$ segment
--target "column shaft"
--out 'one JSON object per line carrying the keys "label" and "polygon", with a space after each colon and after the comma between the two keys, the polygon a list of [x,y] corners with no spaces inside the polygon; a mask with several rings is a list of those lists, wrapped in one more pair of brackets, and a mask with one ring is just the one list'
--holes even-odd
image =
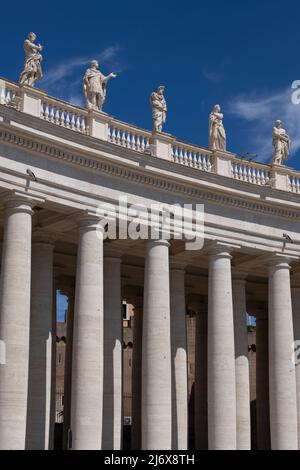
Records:
{"label": "column shaft", "polygon": [[235,353],[236,390],[237,434],[237,450],[251,450],[251,435],[250,402],[250,380],[249,371],[248,348],[247,322],[246,305],[246,294],[245,290],[246,284],[245,280],[237,279],[233,281],[233,301],[234,323]]}
{"label": "column shaft", "polygon": [[269,450],[271,446],[270,441],[270,422],[269,399],[269,369],[268,334],[268,321],[267,314],[262,313],[257,316],[256,321],[256,416],[257,438],[257,446],[258,450]]}
{"label": "column shaft", "polygon": [[300,288],[296,287],[292,289],[292,297],[293,319],[294,332],[295,348],[295,353],[296,375],[296,382],[297,404],[297,410],[298,432],[298,449],[300,449]]}
{"label": "column shaft", "polygon": [[171,398],[171,353],[170,320],[169,273],[169,243],[163,240],[147,242],[147,246],[145,270],[144,297],[142,372],[142,448],[146,450],[161,449],[171,450],[172,419]]}
{"label": "column shaft", "polygon": [[30,302],[31,270],[31,248],[32,214],[31,203],[24,201],[11,200],[6,206],[2,255],[0,294],[0,338],[5,349],[6,363],[0,366],[0,449],[7,450],[21,450],[25,448],[27,405],[29,348]]}
{"label": "column shaft", "polygon": [[269,382],[270,404],[271,446],[273,450],[294,450],[298,448],[297,429],[297,412],[295,367],[291,353],[294,338],[293,331],[293,322],[292,313],[289,264],[285,261],[275,260],[270,268],[269,277]]}
{"label": "column shaft", "polygon": [[72,382],[71,413],[72,449],[78,450],[101,449],[102,437],[103,376],[103,233],[98,230],[94,220],[83,220],[79,233],[79,243],[77,259],[73,347]]}
{"label": "column shaft", "polygon": [[69,291],[68,296],[67,326],[66,348],[65,359],[65,366],[64,389],[64,411],[63,434],[63,449],[68,449],[69,445],[69,437],[71,414],[71,396],[72,374],[72,366],[73,344],[74,313],[74,293]]}
{"label": "column shaft", "polygon": [[185,274],[184,269],[176,269],[172,268],[170,272],[170,295],[171,317],[171,348],[172,370],[172,449],[177,450],[187,450],[188,446],[188,395],[187,372],[187,347],[186,322],[185,284],[184,286]]}
{"label": "column shaft", "polygon": [[50,448],[51,406],[53,389],[52,382],[53,378],[52,374],[53,360],[53,323],[52,319],[53,311],[53,245],[48,242],[38,242],[33,244],[32,253],[32,276],[31,299],[30,334],[29,374],[28,385],[28,404],[26,438],[26,449],[41,450]]}
{"label": "column shaft", "polygon": [[207,320],[207,312],[200,308],[196,314],[196,330],[195,353],[195,445],[197,450],[208,450],[208,426],[207,403],[207,327],[208,329]]}
{"label": "column shaft", "polygon": [[122,322],[121,299],[121,258],[105,257],[104,262],[104,386],[103,422],[102,445],[103,450],[121,450],[123,424],[122,419],[122,393],[123,389],[122,382],[123,360],[123,339]]}
{"label": "column shaft", "polygon": [[227,250],[216,252],[210,256],[209,267],[208,325],[208,425],[209,449],[216,450],[236,450],[236,406],[235,367],[234,338],[231,269],[231,257]]}
{"label": "column shaft", "polygon": [[143,311],[142,298],[137,297],[134,308],[133,342],[132,367],[132,417],[131,440],[131,446],[133,450],[141,450],[141,405],[142,383],[142,343],[143,321]]}

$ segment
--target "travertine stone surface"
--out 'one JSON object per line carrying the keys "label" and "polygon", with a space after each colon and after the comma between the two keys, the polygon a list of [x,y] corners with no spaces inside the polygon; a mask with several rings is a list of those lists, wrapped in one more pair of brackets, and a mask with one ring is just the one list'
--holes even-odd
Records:
{"label": "travertine stone surface", "polygon": [[72,383],[71,414],[72,450],[101,449],[102,437],[103,380],[103,239],[103,235],[97,226],[97,219],[88,216],[80,221],[79,238],[79,245],[77,259],[73,345]]}
{"label": "travertine stone surface", "polygon": [[147,241],[144,287],[143,343],[142,360],[142,449],[148,450],[159,449],[171,449],[172,425],[171,390],[171,348],[170,323],[169,263],[169,244],[166,240]]}
{"label": "travertine stone surface", "polygon": [[185,283],[185,272],[183,268],[172,267],[170,271],[170,291],[171,313],[171,333],[172,387],[172,449],[179,450],[187,450],[188,446],[188,398],[187,394],[188,390],[187,381],[187,347],[186,324]]}
{"label": "travertine stone surface", "polygon": [[296,388],[295,365],[293,361],[293,343],[294,339],[290,281],[290,271],[289,260],[279,256],[274,258],[270,266],[269,273],[269,383],[270,405],[271,450],[294,450],[298,448],[297,429],[297,409]]}
{"label": "travertine stone surface", "polygon": [[246,281],[238,276],[233,281],[233,303],[234,325],[235,353],[236,390],[237,435],[237,450],[249,450],[251,447],[250,409],[250,395],[249,372],[248,347],[248,343],[246,309]]}
{"label": "travertine stone surface", "polygon": [[[50,448],[50,430],[53,430],[53,424],[51,427],[51,404],[53,389],[52,378],[52,368],[55,367],[53,348],[53,334],[56,340],[56,336],[53,330],[52,312],[53,310],[53,255],[54,245],[46,238],[43,240],[40,236],[33,244],[32,249],[32,274],[31,297],[30,332],[29,368],[28,387],[28,401],[26,435],[26,449],[41,450]],[[54,347],[56,347],[56,341],[54,341]]]}
{"label": "travertine stone surface", "polygon": [[208,444],[210,450],[236,450],[236,398],[234,340],[231,267],[231,259],[230,250],[225,247],[220,246],[210,253],[209,266],[208,319]]}
{"label": "travertine stone surface", "polygon": [[30,310],[31,266],[32,211],[32,205],[29,201],[16,198],[6,201],[4,228],[4,236],[2,254],[0,294],[0,337],[6,348],[6,364],[0,366],[0,449],[7,450],[21,450],[25,448],[28,384],[29,340]]}
{"label": "travertine stone surface", "polygon": [[123,345],[122,317],[121,302],[121,257],[105,256],[104,261],[104,374],[103,397],[103,419],[102,450],[120,450],[122,442],[122,405]]}

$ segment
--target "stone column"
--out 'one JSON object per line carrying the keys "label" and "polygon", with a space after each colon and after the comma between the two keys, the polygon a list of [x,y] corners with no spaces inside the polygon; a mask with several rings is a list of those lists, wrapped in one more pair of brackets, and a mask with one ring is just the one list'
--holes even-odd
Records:
{"label": "stone column", "polygon": [[142,449],[149,450],[171,450],[172,425],[171,388],[171,353],[169,275],[169,243],[165,240],[147,241],[146,255],[144,289],[143,341],[142,362]]}
{"label": "stone column", "polygon": [[187,372],[187,345],[186,322],[185,282],[185,274],[184,267],[177,266],[174,260],[170,274],[170,296],[171,318],[171,350],[172,372],[172,449],[177,450],[188,450],[188,395]]}
{"label": "stone column", "polygon": [[143,296],[137,294],[136,298],[134,301],[134,313],[133,336],[132,372],[132,416],[131,439],[131,446],[133,450],[141,450],[141,406],[142,384],[142,343],[143,321]]}
{"label": "stone column", "polygon": [[234,325],[235,353],[236,392],[237,434],[237,450],[251,450],[251,428],[250,405],[250,378],[249,371],[248,348],[247,318],[246,307],[246,286],[245,275],[241,274],[235,273],[233,283],[233,303]]}
{"label": "stone column", "polygon": [[6,201],[5,208],[4,237],[2,255],[0,294],[0,338],[5,346],[6,354],[6,364],[0,366],[0,450],[20,450],[25,449],[28,379],[29,345],[30,306],[31,268],[31,244],[33,203],[29,200],[14,198]]}
{"label": "stone column", "polygon": [[121,450],[123,425],[122,416],[122,394],[123,388],[122,384],[123,362],[123,342],[121,296],[121,257],[106,254],[104,261],[104,364],[103,405],[103,417],[102,450]]}
{"label": "stone column", "polygon": [[293,320],[294,331],[295,349],[295,354],[296,376],[296,382],[297,404],[297,410],[298,432],[298,449],[300,449],[300,287],[292,287],[292,298]]}
{"label": "stone column", "polygon": [[45,233],[38,232],[34,234],[34,242],[32,246],[32,269],[30,331],[28,394],[27,424],[26,433],[26,449],[31,450],[48,450],[50,447],[50,429],[54,431],[51,425],[51,403],[53,399],[52,375],[53,361],[53,321],[52,317],[53,311],[53,253],[54,249],[53,240]]}
{"label": "stone column", "polygon": [[256,317],[256,416],[257,438],[257,450],[268,450],[271,448],[270,439],[270,423],[269,400],[269,359],[268,344],[268,323],[267,312],[261,311]]}
{"label": "stone column", "polygon": [[208,450],[208,426],[207,403],[207,329],[208,327],[207,322],[208,318],[207,311],[207,304],[204,303],[196,308],[196,330],[195,353],[195,448],[198,450]]}
{"label": "stone column", "polygon": [[290,268],[288,260],[283,257],[278,256],[274,256],[270,266],[269,275],[269,382],[270,406],[271,446],[272,450],[294,450],[298,448],[297,429],[297,411],[295,367],[291,353],[294,339],[291,298],[290,277]]}
{"label": "stone column", "polygon": [[208,305],[208,437],[210,450],[236,450],[236,401],[235,368],[234,336],[231,270],[231,259],[230,250],[225,246],[218,246],[211,252],[209,260],[209,282]]}
{"label": "stone column", "polygon": [[77,450],[96,450],[101,449],[102,437],[103,376],[103,232],[97,226],[97,218],[87,216],[80,219],[79,242],[77,260],[73,347],[71,410],[71,448]]}
{"label": "stone column", "polygon": [[69,437],[71,414],[71,395],[72,373],[73,338],[74,314],[74,309],[75,291],[74,287],[71,286],[67,288],[63,288],[63,292],[67,295],[68,299],[67,324],[66,346],[65,359],[65,365],[64,388],[64,410],[63,433],[63,449],[69,449]]}

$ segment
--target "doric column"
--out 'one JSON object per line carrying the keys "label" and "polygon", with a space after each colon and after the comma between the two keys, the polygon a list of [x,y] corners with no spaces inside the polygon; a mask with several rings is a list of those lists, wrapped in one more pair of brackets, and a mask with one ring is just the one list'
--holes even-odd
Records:
{"label": "doric column", "polygon": [[145,269],[144,292],[142,370],[142,448],[146,450],[161,449],[171,450],[172,419],[171,398],[171,353],[170,320],[169,273],[169,244],[166,240],[147,241]]}
{"label": "doric column", "polygon": [[16,198],[8,200],[5,205],[4,238],[3,242],[0,293],[0,339],[4,342],[6,351],[6,365],[0,365],[0,449],[9,450],[21,450],[25,448],[26,421],[27,410],[28,380],[29,342],[30,308],[31,264],[31,244],[33,203],[29,200]]}
{"label": "doric column", "polygon": [[246,307],[246,285],[245,274],[235,272],[233,282],[233,304],[234,326],[235,352],[236,393],[237,435],[237,450],[251,450],[251,429],[250,406],[250,378],[249,371],[248,348],[247,318]]}
{"label": "doric column", "polygon": [[170,296],[171,318],[171,350],[172,372],[172,449],[177,450],[187,450],[188,446],[188,395],[187,372],[187,345],[186,322],[185,282],[185,274],[184,267],[177,264],[172,260],[170,274]]}
{"label": "doric column", "polygon": [[209,264],[208,320],[208,427],[209,449],[214,450],[223,450],[236,449],[236,399],[234,337],[231,271],[231,259],[230,250],[225,246],[218,246],[210,253]]}
{"label": "doric column", "polygon": [[121,260],[120,256],[115,256],[109,253],[105,253],[104,264],[104,372],[103,395],[103,417],[102,450],[120,450],[122,442],[122,430],[123,426],[122,417],[122,391],[123,349],[122,315],[121,304]]}
{"label": "doric column", "polygon": [[293,320],[294,333],[295,347],[295,352],[296,374],[296,382],[297,404],[297,411],[298,433],[298,449],[300,449],[300,287],[292,287],[292,298]]}
{"label": "doric column", "polygon": [[28,402],[27,417],[26,440],[26,449],[41,450],[50,448],[50,431],[55,431],[51,425],[51,408],[53,388],[52,384],[53,352],[53,255],[54,248],[53,240],[45,233],[39,231],[34,234],[32,249],[32,267],[30,333],[29,367],[28,390]]}
{"label": "doric column", "polygon": [[71,448],[77,450],[101,449],[102,435],[103,378],[103,233],[97,225],[97,218],[86,216],[81,219],[80,224],[76,279],[73,348],[72,381],[71,408]]}
{"label": "doric column", "polygon": [[291,352],[294,339],[291,298],[290,277],[290,268],[288,260],[280,256],[274,256],[270,266],[269,275],[269,382],[270,406],[271,446],[272,450],[294,450],[298,448],[297,429],[297,411],[295,366]]}
{"label": "doric column", "polygon": [[143,299],[142,292],[139,296],[138,292],[134,301],[134,312],[133,335],[132,373],[132,416],[131,439],[131,446],[133,450],[141,450],[141,405],[142,383],[142,343],[143,321]]}
{"label": "doric column", "polygon": [[69,435],[71,415],[71,395],[72,373],[73,338],[74,315],[75,287],[70,283],[69,287],[62,286],[61,289],[63,293],[67,295],[68,300],[67,321],[66,347],[65,358],[64,392],[64,410],[63,433],[63,449],[68,449],[70,443],[69,440],[70,436]]}
{"label": "doric column", "polygon": [[270,422],[269,399],[269,366],[268,335],[268,316],[267,311],[261,311],[256,317],[256,417],[257,439],[257,450],[268,450],[271,448],[270,439]]}
{"label": "doric column", "polygon": [[208,318],[207,311],[207,301],[204,301],[197,305],[195,309],[196,310],[195,355],[195,448],[198,450],[208,450],[208,426],[207,403],[207,329],[208,327],[207,322]]}

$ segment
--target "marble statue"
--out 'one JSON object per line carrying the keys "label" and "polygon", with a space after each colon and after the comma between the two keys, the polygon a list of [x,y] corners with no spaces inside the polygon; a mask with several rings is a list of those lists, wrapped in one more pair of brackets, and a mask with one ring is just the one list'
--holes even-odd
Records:
{"label": "marble statue", "polygon": [[164,92],[165,87],[163,86],[159,86],[157,92],[152,92],[150,98],[152,109],[152,114],[154,123],[153,132],[162,132],[162,127],[166,120],[167,107],[165,99],[163,94]]}
{"label": "marble statue", "polygon": [[273,163],[278,165],[282,165],[282,162],[288,158],[290,149],[291,142],[290,138],[286,132],[282,127],[282,124],[280,120],[277,120],[273,129],[273,137],[272,142],[275,150],[273,157]]}
{"label": "marble statue", "polygon": [[226,150],[226,133],[223,124],[223,114],[221,113],[221,109],[219,105],[215,105],[209,117],[209,149],[214,150]]}
{"label": "marble statue", "polygon": [[24,69],[21,74],[19,80],[21,85],[28,85],[34,87],[36,80],[37,80],[43,77],[41,65],[42,59],[42,55],[39,53],[42,49],[42,45],[33,43],[36,39],[35,33],[31,32],[27,38],[24,42],[25,60]]}
{"label": "marble statue", "polygon": [[111,73],[107,76],[105,76],[100,72],[99,67],[97,60],[93,60],[91,63],[90,68],[87,69],[83,79],[83,88],[86,101],[86,105],[88,109],[93,109],[101,111],[106,97],[106,89],[107,83],[110,78],[115,78],[118,76],[114,73]]}

